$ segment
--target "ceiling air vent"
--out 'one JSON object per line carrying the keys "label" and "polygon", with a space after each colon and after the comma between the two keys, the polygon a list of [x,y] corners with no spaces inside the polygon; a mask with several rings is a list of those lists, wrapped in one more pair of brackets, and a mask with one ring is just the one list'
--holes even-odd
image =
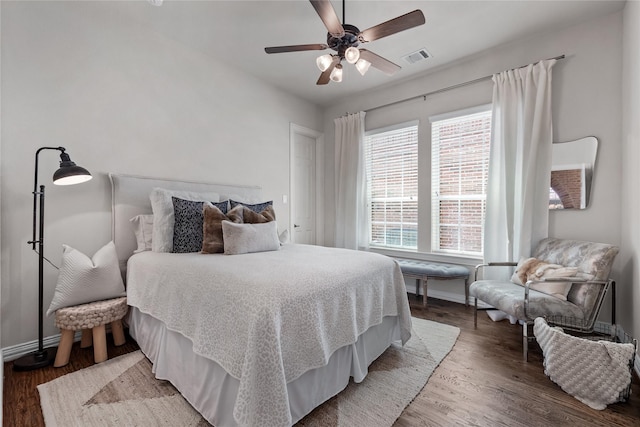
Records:
{"label": "ceiling air vent", "polygon": [[412,64],[423,60],[431,57],[431,54],[424,48],[422,48],[422,49],[404,56],[402,57],[407,63]]}

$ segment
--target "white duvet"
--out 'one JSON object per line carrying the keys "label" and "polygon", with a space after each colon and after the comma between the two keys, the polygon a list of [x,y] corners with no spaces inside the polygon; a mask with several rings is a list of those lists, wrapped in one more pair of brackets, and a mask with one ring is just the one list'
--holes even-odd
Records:
{"label": "white duvet", "polygon": [[179,332],[192,341],[194,352],[216,362],[240,382],[234,414],[238,424],[249,426],[282,426],[291,424],[286,385],[307,371],[326,365],[331,354],[339,348],[355,342],[359,336],[370,327],[381,323],[384,316],[399,316],[403,344],[410,338],[411,320],[403,277],[399,267],[393,259],[373,253],[315,246],[286,244],[278,251],[238,255],[176,254],[145,252],[134,255],[129,259],[127,271],[127,291],[128,303],[164,322],[170,330]]}

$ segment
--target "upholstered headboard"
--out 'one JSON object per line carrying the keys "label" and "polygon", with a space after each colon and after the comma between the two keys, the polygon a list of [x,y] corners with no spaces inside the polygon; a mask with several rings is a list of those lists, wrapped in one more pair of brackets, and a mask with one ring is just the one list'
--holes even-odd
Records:
{"label": "upholstered headboard", "polygon": [[261,201],[261,188],[256,186],[244,186],[171,180],[109,173],[112,191],[112,239],[115,245],[121,270],[124,274],[127,260],[133,253],[137,246],[133,225],[129,220],[138,214],[151,214],[152,212],[149,196],[153,188],[162,188],[172,190],[187,190],[199,192],[215,192],[220,194],[220,200],[231,198],[250,203]]}

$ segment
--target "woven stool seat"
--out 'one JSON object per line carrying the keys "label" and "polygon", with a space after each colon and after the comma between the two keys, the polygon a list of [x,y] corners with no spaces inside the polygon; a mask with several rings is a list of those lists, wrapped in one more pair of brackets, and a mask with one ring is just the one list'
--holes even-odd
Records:
{"label": "woven stool seat", "polygon": [[121,319],[127,314],[128,308],[126,296],[112,299],[94,302],[58,309],[55,313],[55,324],[61,331],[61,339],[54,364],[55,368],[68,364],[75,331],[82,330],[81,349],[94,345],[94,362],[98,363],[107,360],[106,338],[105,325],[110,324],[116,346],[124,344],[125,340]]}
{"label": "woven stool seat", "polygon": [[114,299],[88,303],[76,306],[58,309],[55,313],[55,326],[61,329],[74,330],[91,329],[96,326],[107,324],[123,318],[126,314],[128,309],[126,296]]}

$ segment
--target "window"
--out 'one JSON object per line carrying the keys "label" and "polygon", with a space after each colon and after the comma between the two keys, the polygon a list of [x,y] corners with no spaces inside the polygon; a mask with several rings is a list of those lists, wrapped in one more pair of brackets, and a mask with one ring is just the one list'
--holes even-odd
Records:
{"label": "window", "polygon": [[[483,252],[484,222],[486,207],[486,194],[491,133],[491,105],[487,105],[431,117],[431,181],[428,170],[423,171],[419,182],[418,141],[418,122],[404,123],[391,127],[369,131],[365,136],[365,163],[367,179],[367,197],[370,226],[369,244],[373,247],[443,253],[452,255],[481,256]],[[431,210],[431,222],[418,223],[419,209],[423,210],[422,218],[428,218],[427,212]],[[424,194],[431,193],[431,199],[418,202],[419,187]],[[428,163],[421,163],[422,167],[428,168]]]}
{"label": "window", "polygon": [[365,163],[367,179],[367,197],[370,219],[370,245],[375,246],[409,249],[417,249],[418,221],[418,126],[416,121],[397,126],[368,132],[365,137]]}
{"label": "window", "polygon": [[457,254],[478,255],[483,254],[483,235],[486,206],[486,192],[488,173],[489,151],[491,135],[491,116],[490,105],[431,118],[432,124],[432,226],[431,240],[432,250]]}

